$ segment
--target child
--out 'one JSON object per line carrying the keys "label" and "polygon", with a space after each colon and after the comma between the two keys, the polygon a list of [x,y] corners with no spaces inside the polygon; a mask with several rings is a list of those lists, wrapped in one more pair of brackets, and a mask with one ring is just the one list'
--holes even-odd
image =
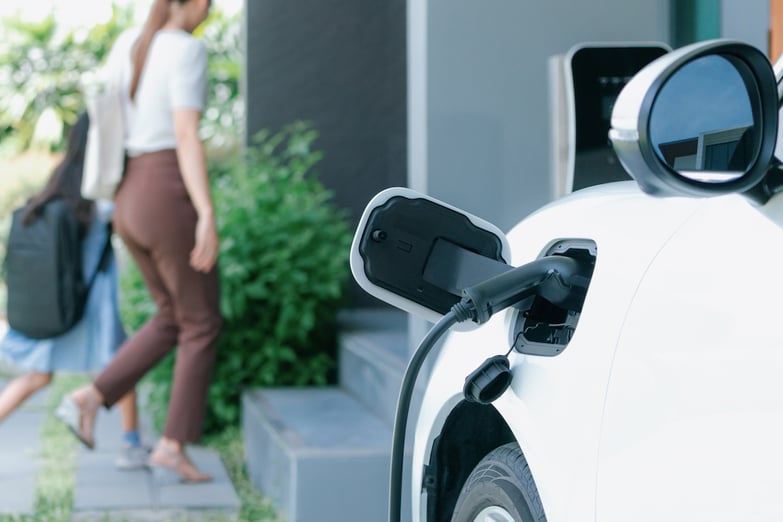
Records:
{"label": "child", "polygon": [[[48,385],[55,371],[87,372],[100,370],[110,361],[114,353],[126,338],[118,313],[117,294],[117,267],[113,252],[110,248],[105,265],[97,275],[90,290],[84,315],[80,321],[66,333],[51,339],[31,339],[10,328],[0,343],[0,357],[13,366],[27,371],[11,381],[0,393],[0,423],[33,394]],[[54,170],[44,189],[30,200],[25,208],[24,219],[34,220],[38,211],[49,201],[59,198],[71,205],[76,212],[83,235],[82,246],[83,268],[86,279],[95,271],[109,232],[107,225],[111,214],[111,204],[100,206],[82,198],[80,191],[86,139],[89,122],[86,115],[82,115],[69,131],[66,155]],[[123,451],[115,463],[119,469],[137,469],[146,465],[148,450],[141,444],[138,428],[135,391],[131,390],[120,402],[123,428]]]}

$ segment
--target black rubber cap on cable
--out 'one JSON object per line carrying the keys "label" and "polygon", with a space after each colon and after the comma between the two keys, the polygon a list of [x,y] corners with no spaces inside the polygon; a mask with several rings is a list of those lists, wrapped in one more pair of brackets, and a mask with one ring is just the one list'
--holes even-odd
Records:
{"label": "black rubber cap on cable", "polygon": [[498,355],[490,358],[483,362],[476,370],[466,377],[463,392],[466,400],[485,405],[489,404],[501,396],[509,386],[512,380],[512,375],[508,358],[504,355]]}

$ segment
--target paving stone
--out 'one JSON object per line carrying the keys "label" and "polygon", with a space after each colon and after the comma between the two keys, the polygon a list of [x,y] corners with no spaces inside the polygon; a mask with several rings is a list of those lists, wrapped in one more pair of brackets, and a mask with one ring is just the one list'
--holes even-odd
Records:
{"label": "paving stone", "polygon": [[93,455],[83,454],[79,456],[78,469],[74,491],[74,511],[109,511],[125,509],[154,509],[154,502],[147,470],[121,471],[114,468],[114,455],[97,453]]}
{"label": "paving stone", "polygon": [[[206,448],[190,447],[187,451],[198,467],[213,475],[214,481],[203,484],[159,484],[150,470],[120,471],[115,468],[115,460],[122,446],[122,428],[118,407],[109,411],[101,410],[96,423],[96,448],[93,452],[81,447],[77,454],[77,468],[74,486],[74,507],[72,520],[78,522],[158,522],[223,521],[236,519],[240,508],[240,500],[217,453]],[[50,413],[48,390],[46,389],[32,397],[0,425],[0,515],[13,515],[22,516],[34,513],[37,475],[40,463],[42,425]],[[148,419],[142,414],[140,422],[143,439],[151,444],[158,439]],[[0,379],[0,387],[5,386],[7,379]]]}
{"label": "paving stone", "polygon": [[12,456],[6,453],[0,454],[0,504],[0,514],[21,515],[28,515],[34,512],[37,467],[30,464],[30,456]]}
{"label": "paving stone", "polygon": [[177,483],[160,485],[153,476],[153,488],[156,494],[157,506],[161,508],[184,507],[191,509],[221,509],[230,512],[239,510],[240,504],[234,488],[217,453],[204,448],[190,447],[187,453],[199,469],[213,476],[213,481],[200,484],[187,484]]}
{"label": "paving stone", "polygon": [[[46,396],[45,391],[35,395],[20,409],[11,414],[0,426],[0,514],[26,515],[34,513],[36,478],[39,464],[40,446],[40,432],[47,413],[37,405],[45,404]],[[4,380],[0,382],[0,388],[5,386],[8,381]]]}
{"label": "paving stone", "polygon": [[[209,520],[219,516],[222,521],[236,518],[240,507],[239,498],[217,453],[208,449],[194,446],[187,449],[189,456],[200,469],[213,475],[214,481],[202,484],[185,484],[177,482],[161,482],[150,469],[120,471],[115,468],[114,462],[121,446],[121,426],[119,412],[114,409],[109,411],[102,410],[96,423],[96,451],[91,451],[84,449],[79,452],[77,474],[75,483],[73,520],[82,522],[101,521],[137,521],[141,522]],[[153,442],[157,438],[148,430],[149,434],[144,437]],[[142,419],[142,426],[147,425],[146,419]]]}

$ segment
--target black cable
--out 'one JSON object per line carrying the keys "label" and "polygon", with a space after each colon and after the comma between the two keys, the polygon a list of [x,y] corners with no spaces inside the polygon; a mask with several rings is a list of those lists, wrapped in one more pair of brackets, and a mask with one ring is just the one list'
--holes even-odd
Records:
{"label": "black cable", "polygon": [[389,510],[389,522],[400,522],[402,493],[402,480],[403,460],[406,430],[409,408],[417,376],[426,357],[443,334],[456,323],[460,321],[456,312],[450,311],[435,324],[420,343],[408,365],[401,386],[397,407],[394,426],[391,459]]}

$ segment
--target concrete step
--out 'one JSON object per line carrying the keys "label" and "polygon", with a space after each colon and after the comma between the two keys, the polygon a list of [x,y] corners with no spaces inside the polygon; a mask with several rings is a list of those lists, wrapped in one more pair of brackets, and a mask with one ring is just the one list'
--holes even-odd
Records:
{"label": "concrete step", "polygon": [[291,522],[356,522],[381,521],[387,517],[390,453],[392,435],[390,427],[368,411],[364,406],[344,390],[334,387],[302,389],[255,389],[243,394],[243,429],[248,472],[254,486],[271,499],[278,510]]}
{"label": "concrete step", "polygon": [[352,395],[389,426],[393,425],[400,385],[407,365],[409,354],[407,314],[396,309],[381,308],[344,311],[338,316],[339,368],[339,385]]}

